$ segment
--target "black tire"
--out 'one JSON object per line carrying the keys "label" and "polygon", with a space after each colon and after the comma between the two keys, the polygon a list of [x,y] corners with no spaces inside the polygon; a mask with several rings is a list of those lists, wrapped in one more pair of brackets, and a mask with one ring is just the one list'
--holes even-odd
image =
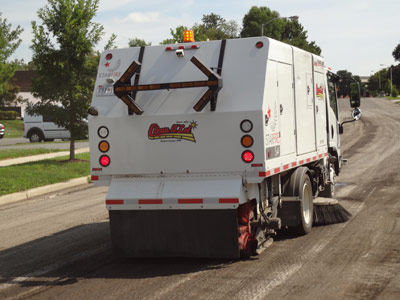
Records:
{"label": "black tire", "polygon": [[300,211],[301,217],[301,221],[299,225],[295,229],[300,235],[304,235],[309,233],[312,229],[313,215],[313,195],[311,181],[308,175],[305,175],[304,180],[299,188],[301,188],[301,192],[299,196],[301,200]]}
{"label": "black tire", "polygon": [[312,227],[313,217],[313,191],[311,182],[310,178],[308,174],[308,168],[304,167],[299,167],[290,176],[288,184],[283,195],[287,196],[298,197],[300,201],[299,203],[292,212],[294,216],[298,221],[289,225],[289,228],[299,235],[303,235],[307,234],[311,231]]}
{"label": "black tire", "polygon": [[37,130],[32,131],[29,135],[29,138],[30,142],[34,143],[37,142],[41,142],[43,140],[43,136],[41,132]]}
{"label": "black tire", "polygon": [[0,135],[0,139],[2,139],[4,136],[5,135]]}

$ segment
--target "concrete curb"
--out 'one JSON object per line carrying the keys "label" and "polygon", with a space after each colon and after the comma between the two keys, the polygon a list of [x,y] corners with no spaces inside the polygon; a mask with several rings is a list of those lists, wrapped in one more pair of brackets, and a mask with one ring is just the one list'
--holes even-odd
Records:
{"label": "concrete curb", "polygon": [[2,196],[0,196],[0,205],[2,205],[28,199],[45,194],[59,191],[68,188],[74,187],[79,185],[88,184],[88,179],[89,181],[90,176],[85,176],[78,178],[72,179],[67,181],[49,185],[44,186],[35,188],[25,191]]}

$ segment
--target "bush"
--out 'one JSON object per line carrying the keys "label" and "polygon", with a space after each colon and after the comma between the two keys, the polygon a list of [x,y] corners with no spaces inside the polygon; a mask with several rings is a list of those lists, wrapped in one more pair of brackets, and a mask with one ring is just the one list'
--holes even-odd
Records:
{"label": "bush", "polygon": [[17,112],[13,111],[0,111],[0,120],[16,120],[19,115]]}
{"label": "bush", "polygon": [[392,92],[391,96],[395,98],[397,98],[399,96],[399,92],[396,86],[394,84],[392,88]]}

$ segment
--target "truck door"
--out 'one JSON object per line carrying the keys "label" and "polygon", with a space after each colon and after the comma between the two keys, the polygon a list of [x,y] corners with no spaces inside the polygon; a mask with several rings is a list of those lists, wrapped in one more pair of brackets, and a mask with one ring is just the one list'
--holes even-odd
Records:
{"label": "truck door", "polygon": [[316,150],[316,146],[315,137],[316,137],[314,112],[314,100],[312,71],[312,55],[298,49],[293,48],[294,63],[295,93],[296,130],[297,138],[297,155],[300,155],[311,152]]}
{"label": "truck door", "polygon": [[320,72],[314,72],[315,90],[315,99],[316,125],[317,147],[326,147],[327,143],[327,133],[326,106],[325,102],[326,100],[326,96],[325,75]]}
{"label": "truck door", "polygon": [[295,126],[294,109],[294,102],[293,79],[293,67],[294,66],[282,63],[277,63],[278,92],[279,106],[278,113],[280,117],[281,150],[281,154],[282,156],[296,152],[295,151],[295,135],[294,130]]}

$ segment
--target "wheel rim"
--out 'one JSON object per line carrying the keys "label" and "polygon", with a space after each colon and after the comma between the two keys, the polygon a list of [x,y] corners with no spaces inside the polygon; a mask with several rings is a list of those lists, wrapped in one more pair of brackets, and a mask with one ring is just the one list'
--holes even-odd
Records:
{"label": "wheel rim", "polygon": [[311,192],[309,184],[306,182],[303,187],[303,208],[302,212],[303,214],[303,218],[306,224],[310,224],[311,222],[311,218],[312,192]]}
{"label": "wheel rim", "polygon": [[40,140],[40,138],[38,134],[37,133],[33,133],[31,136],[31,141],[35,142],[39,142]]}
{"label": "wheel rim", "polygon": [[330,172],[331,189],[331,197],[334,198],[336,194],[335,192],[336,184],[336,174],[334,169],[331,165]]}

